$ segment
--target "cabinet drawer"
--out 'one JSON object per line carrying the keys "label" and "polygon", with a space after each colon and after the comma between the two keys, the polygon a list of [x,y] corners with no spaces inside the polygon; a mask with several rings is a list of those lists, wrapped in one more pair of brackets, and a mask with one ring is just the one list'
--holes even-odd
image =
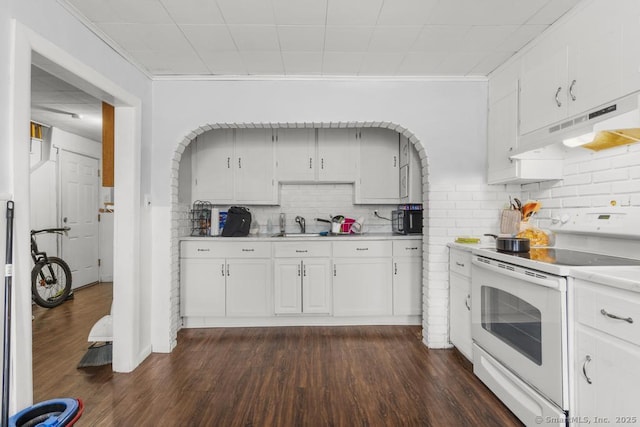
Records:
{"label": "cabinet drawer", "polygon": [[422,240],[393,240],[393,257],[404,256],[418,257],[422,256]]}
{"label": "cabinet drawer", "polygon": [[219,241],[183,241],[181,248],[181,258],[271,258],[271,244],[268,242],[249,242],[227,241],[223,242]]}
{"label": "cabinet drawer", "polygon": [[[578,280],[575,285],[575,302],[577,321],[583,324],[634,344],[640,345],[640,294],[617,289],[606,286],[597,285]],[[611,316],[616,316],[622,319],[611,318]]]}
{"label": "cabinet drawer", "polygon": [[333,247],[333,256],[336,257],[392,257],[392,246],[391,241],[361,241],[354,241],[334,242]]}
{"label": "cabinet drawer", "polygon": [[458,273],[468,277],[472,276],[471,275],[471,253],[454,249],[450,249],[450,271]]}
{"label": "cabinet drawer", "polygon": [[290,257],[300,258],[309,257],[331,257],[331,242],[278,242],[273,244],[274,246],[274,256],[279,258]]}

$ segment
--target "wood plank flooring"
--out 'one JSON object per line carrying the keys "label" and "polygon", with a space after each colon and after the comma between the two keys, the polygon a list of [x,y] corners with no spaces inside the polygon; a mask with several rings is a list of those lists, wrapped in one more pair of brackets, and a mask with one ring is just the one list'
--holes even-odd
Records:
{"label": "wood plank flooring", "polygon": [[102,284],[77,291],[75,299],[51,310],[34,307],[34,402],[59,397],[80,397],[85,403],[87,409],[76,426],[434,426],[522,426],[514,416],[472,373],[470,364],[455,350],[429,350],[420,342],[420,327],[410,326],[237,328],[193,329],[180,331],[177,348],[170,354],[152,354],[132,374],[111,373],[111,366],[76,369],[77,364],[85,352],[87,335],[94,322],[109,311],[111,300],[111,284]]}

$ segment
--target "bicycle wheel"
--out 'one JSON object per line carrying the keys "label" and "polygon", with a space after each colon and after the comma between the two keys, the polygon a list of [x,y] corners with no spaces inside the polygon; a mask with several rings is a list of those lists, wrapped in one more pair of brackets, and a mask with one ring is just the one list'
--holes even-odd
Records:
{"label": "bicycle wheel", "polygon": [[66,262],[59,258],[55,257],[48,257],[48,261],[41,261],[36,264],[32,271],[32,295],[34,302],[42,307],[51,308],[55,307],[63,303],[71,291],[71,285],[72,277],[70,269]]}

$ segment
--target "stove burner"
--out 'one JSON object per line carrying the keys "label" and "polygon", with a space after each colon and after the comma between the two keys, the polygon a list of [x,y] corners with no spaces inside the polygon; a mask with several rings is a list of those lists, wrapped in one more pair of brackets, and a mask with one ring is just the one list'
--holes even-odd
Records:
{"label": "stove burner", "polygon": [[606,255],[564,249],[550,248],[531,248],[530,252],[511,252],[495,251],[505,254],[517,257],[550,264],[569,266],[612,266],[635,265],[640,265],[640,260],[631,259]]}

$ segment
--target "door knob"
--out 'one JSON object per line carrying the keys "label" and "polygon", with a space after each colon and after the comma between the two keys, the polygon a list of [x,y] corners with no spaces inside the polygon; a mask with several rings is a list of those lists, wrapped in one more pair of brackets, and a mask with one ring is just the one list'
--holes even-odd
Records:
{"label": "door knob", "polygon": [[68,218],[66,217],[64,217],[63,220],[64,223],[67,223]]}

